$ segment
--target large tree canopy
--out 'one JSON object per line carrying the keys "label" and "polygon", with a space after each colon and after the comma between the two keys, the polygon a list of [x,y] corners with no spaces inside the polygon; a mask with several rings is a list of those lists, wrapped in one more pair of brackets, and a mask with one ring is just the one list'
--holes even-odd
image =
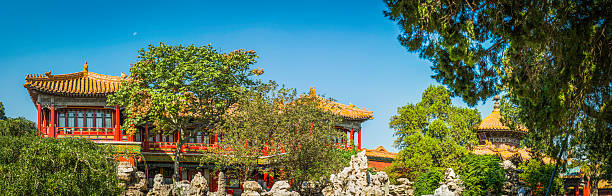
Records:
{"label": "large tree canopy", "polygon": [[[279,88],[277,84],[273,82],[258,86],[252,90],[242,93],[236,105],[223,117],[225,121],[217,128],[222,136],[221,147],[218,152],[211,154],[205,154],[204,161],[213,162],[220,167],[230,167],[239,172],[238,176],[242,180],[252,177],[255,171],[271,173],[278,179],[296,180],[298,186],[304,181],[311,180],[315,181],[338,170],[347,163],[347,159],[343,158],[343,153],[332,144],[332,138],[342,136],[341,132],[336,129],[335,125],[341,121],[340,117],[320,108],[321,101],[319,97],[309,96],[298,96],[295,89]],[[217,156],[222,153],[228,156]]]}
{"label": "large tree canopy", "polygon": [[[612,65],[612,27],[611,14],[612,0],[566,1],[519,1],[505,0],[491,1],[477,0],[455,1],[432,1],[388,0],[385,15],[390,19],[397,22],[403,31],[398,38],[403,46],[412,52],[416,52],[433,63],[434,78],[449,87],[454,95],[462,97],[468,104],[472,105],[502,91],[508,93],[511,102],[520,108],[518,116],[531,132],[550,146],[561,151],[568,148],[568,144],[581,144],[589,154],[599,154],[610,166],[612,146],[609,142],[597,142],[612,140]],[[585,135],[594,133],[586,131],[585,123],[596,129],[597,140]],[[571,143],[572,139],[579,140]],[[550,155],[557,156],[556,152]]]}
{"label": "large tree canopy", "polygon": [[[123,82],[119,90],[108,97],[109,105],[119,105],[125,108],[124,113],[127,117],[123,124],[122,128],[130,134],[134,134],[136,127],[152,121],[152,132],[171,134],[178,133],[179,137],[177,145],[178,149],[196,132],[209,130],[221,120],[221,116],[238,100],[237,95],[255,83],[250,76],[263,73],[263,70],[254,70],[250,67],[256,62],[257,54],[251,50],[238,50],[227,53],[221,53],[209,45],[205,46],[197,46],[193,45],[185,46],[170,46],[160,42],[159,46],[150,46],[146,49],[140,49],[137,62],[130,67],[131,74],[127,81]],[[176,151],[175,158],[174,179],[178,179],[178,163],[180,159],[180,150]]]}
{"label": "large tree canopy", "polygon": [[444,86],[430,86],[423,93],[421,101],[415,104],[410,104],[398,108],[398,114],[391,118],[390,127],[396,130],[395,135],[398,136],[394,144],[401,149],[396,160],[391,164],[395,171],[392,175],[400,174],[394,177],[404,176],[413,180],[420,174],[434,168],[438,167],[442,168],[455,167],[462,157],[469,153],[468,148],[478,143],[475,134],[472,129],[480,122],[480,115],[476,109],[472,109],[454,106],[451,104],[450,93]]}

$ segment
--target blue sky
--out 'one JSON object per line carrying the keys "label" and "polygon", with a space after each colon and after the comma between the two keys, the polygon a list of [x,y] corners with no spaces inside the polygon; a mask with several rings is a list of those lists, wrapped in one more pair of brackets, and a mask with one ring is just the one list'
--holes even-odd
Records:
{"label": "blue sky", "polygon": [[[257,65],[265,70],[262,80],[273,80],[305,93],[311,85],[320,93],[346,104],[351,104],[374,111],[374,119],[364,123],[362,141],[364,148],[374,148],[380,145],[391,151],[398,152],[392,147],[394,131],[388,127],[389,120],[399,106],[419,101],[423,90],[430,85],[439,83],[432,79],[431,62],[418,58],[417,54],[409,53],[399,43],[396,38],[399,33],[398,26],[383,16],[384,5],[382,0],[366,1],[236,1],[227,2],[215,1],[183,1],[179,2],[161,1],[64,1],[60,3],[41,1],[6,1],[0,8],[0,36],[2,43],[0,50],[0,100],[4,103],[8,116],[24,116],[32,121],[36,119],[36,110],[23,85],[26,74],[34,73],[41,74],[50,70],[56,75],[81,71],[84,62],[88,61],[89,71],[119,76],[121,72],[128,72],[128,65],[136,61],[137,51],[147,45],[162,42],[169,44],[211,44],[216,48],[226,52],[236,49],[254,49],[260,57]],[[492,111],[492,101],[476,106],[483,118]],[[455,98],[452,103],[465,106],[461,99]]]}

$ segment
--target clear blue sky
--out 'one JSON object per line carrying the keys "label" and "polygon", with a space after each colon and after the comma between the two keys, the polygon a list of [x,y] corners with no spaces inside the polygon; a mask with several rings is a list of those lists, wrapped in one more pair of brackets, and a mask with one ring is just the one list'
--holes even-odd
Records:
{"label": "clear blue sky", "polygon": [[[60,3],[21,1],[5,1],[0,8],[0,36],[2,43],[0,50],[0,100],[5,104],[7,115],[12,117],[23,116],[31,120],[36,120],[36,111],[23,84],[26,74],[32,73],[41,74],[51,69],[54,75],[81,71],[86,60],[89,65],[89,71],[119,76],[121,72],[128,72],[128,65],[136,61],[137,51],[147,45],[162,42],[170,44],[210,44],[223,51],[238,49],[254,49],[260,56],[258,66],[264,69],[263,80],[273,80],[305,93],[309,86],[316,86],[317,92],[347,104],[351,104],[374,111],[374,119],[364,123],[362,139],[364,148],[374,148],[380,145],[391,151],[398,152],[391,146],[394,140],[393,130],[388,127],[389,120],[399,106],[419,101],[423,90],[430,85],[439,83],[432,79],[431,63],[418,58],[417,54],[408,53],[399,43],[396,38],[399,32],[398,26],[383,16],[384,5],[382,0],[364,1],[233,1],[225,3],[218,1],[185,1],[181,2],[157,1],[64,1]],[[489,101],[484,105],[477,106],[483,118],[491,112],[493,102]],[[453,103],[465,106],[462,100],[455,98]]]}

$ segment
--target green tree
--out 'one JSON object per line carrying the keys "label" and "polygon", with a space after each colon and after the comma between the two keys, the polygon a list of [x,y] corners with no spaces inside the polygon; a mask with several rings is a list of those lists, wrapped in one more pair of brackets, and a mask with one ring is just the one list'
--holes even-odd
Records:
{"label": "green tree", "polygon": [[6,120],[5,111],[5,109],[3,104],[0,100],[0,120]]}
{"label": "green tree", "polygon": [[436,189],[440,186],[440,182],[442,182],[444,177],[444,174],[438,169],[432,169],[417,178],[414,183],[415,190],[414,191],[414,195],[418,196],[423,195],[432,195]]}
{"label": "green tree", "polygon": [[460,179],[463,181],[465,188],[463,195],[469,196],[492,195],[501,195],[504,181],[505,183],[505,170],[500,165],[500,160],[496,157],[488,155],[480,155],[470,154],[463,158],[459,171]]}
{"label": "green tree", "polygon": [[[503,91],[512,97],[510,100],[521,109],[518,116],[530,130],[530,134],[541,140],[542,146],[547,146],[551,156],[557,157],[559,164],[564,150],[572,148],[571,144],[583,144],[587,153],[604,159],[608,172],[612,172],[612,152],[612,145],[600,145],[601,141],[612,141],[612,135],[612,84],[612,54],[612,26],[609,11],[612,1],[606,0],[580,1],[513,1],[509,0],[495,1],[474,0],[460,1],[432,1],[388,0],[385,16],[398,23],[402,30],[398,38],[401,44],[411,52],[417,52],[421,57],[432,61],[433,78],[449,87],[454,95],[462,97],[468,104],[473,105]],[[594,141],[582,136],[586,130],[580,126],[586,121],[593,121],[598,125],[596,135],[602,135]],[[571,138],[580,142],[571,142]]]}
{"label": "green tree", "polygon": [[[546,189],[549,179],[553,172],[554,168],[554,164],[545,164],[540,161],[536,159],[532,159],[527,162],[525,162],[519,165],[519,169],[521,169],[525,172],[519,174],[519,178],[530,188],[533,195],[537,196],[541,195],[545,195]],[[557,173],[550,193],[553,195],[560,195],[564,192],[562,180]]]}
{"label": "green tree", "polygon": [[35,123],[23,117],[19,117],[15,118],[6,117],[3,104],[0,101],[0,136],[34,136],[37,130]]}
{"label": "green tree", "polygon": [[[335,126],[341,119],[327,110],[322,109],[320,97],[308,96],[298,96],[295,89],[279,88],[277,84],[273,82],[258,86],[250,91],[244,91],[239,98],[237,104],[224,116],[223,123],[217,128],[223,137],[221,147],[216,153],[205,154],[204,158],[205,162],[212,162],[219,167],[224,168],[230,167],[238,172],[241,180],[252,177],[254,171],[263,171],[274,174],[277,179],[295,180],[295,184],[299,185],[304,181],[312,180],[317,181],[321,177],[326,176],[338,170],[348,162],[344,151],[335,149],[331,142],[331,137],[337,137],[341,135]],[[225,154],[228,156],[218,156],[218,154]]]}
{"label": "green tree", "polygon": [[64,139],[46,138],[31,136],[18,137],[10,136],[0,136],[0,177],[4,180],[0,181],[0,195],[118,195],[121,191],[118,185],[118,179],[116,175],[116,162],[112,155],[111,146],[96,144],[90,140],[65,138]]}
{"label": "green tree", "polygon": [[[237,94],[244,91],[247,87],[256,84],[250,77],[256,74],[261,74],[263,70],[252,70],[251,66],[256,63],[257,54],[253,51],[238,50],[227,53],[219,52],[209,45],[205,46],[197,46],[193,45],[185,46],[171,46],[161,43],[157,46],[149,45],[148,50],[140,49],[138,57],[138,61],[130,67],[130,78],[123,82],[119,90],[108,97],[109,105],[121,105],[124,109],[123,114],[127,117],[121,127],[130,134],[134,134],[137,127],[147,122],[153,122],[152,132],[159,132],[167,134],[178,133],[177,149],[181,148],[184,143],[197,132],[201,131],[210,130],[220,121],[222,116],[230,106],[237,101]],[[174,180],[178,180],[179,165],[181,154],[180,150],[177,150],[174,156]]]}
{"label": "green tree", "polygon": [[414,180],[419,174],[435,167],[447,168],[456,166],[459,161],[464,156],[469,153],[468,148],[473,145],[477,144],[477,138],[472,130],[480,121],[480,115],[476,109],[472,109],[453,106],[450,99],[451,94],[444,86],[430,86],[423,93],[421,101],[415,104],[410,104],[398,108],[398,114],[391,118],[390,127],[395,129],[397,138],[394,144],[401,149],[396,159],[392,164],[393,170],[398,172],[402,172],[401,176]]}

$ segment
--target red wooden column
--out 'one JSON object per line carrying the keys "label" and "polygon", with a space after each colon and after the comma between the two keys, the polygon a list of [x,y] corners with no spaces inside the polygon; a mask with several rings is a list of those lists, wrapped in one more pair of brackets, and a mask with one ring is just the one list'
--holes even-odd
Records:
{"label": "red wooden column", "polygon": [[360,128],[358,131],[358,149],[361,150],[361,134],[362,130]]}
{"label": "red wooden column", "polygon": [[48,133],[49,137],[56,137],[55,122],[55,108],[53,104],[52,104],[50,108],[50,118],[49,116],[50,124],[49,122],[50,126]]}
{"label": "red wooden column", "polygon": [[146,151],[148,151],[149,146],[148,143],[149,134],[148,133],[148,126],[149,125],[145,124],[145,132],[143,136],[143,137],[142,141],[143,139],[144,149]]}
{"label": "red wooden column", "polygon": [[218,145],[219,137],[218,138],[218,133],[215,133],[214,136],[214,141],[213,139],[214,143],[215,146]]}
{"label": "red wooden column", "polygon": [[352,150],[355,146],[354,137],[354,130],[355,129],[351,128],[350,135],[350,143],[349,141],[350,145],[350,147]]}
{"label": "red wooden column", "polygon": [[115,111],[115,122],[114,139],[116,141],[121,141],[122,139],[122,137],[120,127],[120,121],[119,106],[116,106]]}
{"label": "red wooden column", "polygon": [[38,135],[41,136],[42,136],[42,125],[41,127],[42,123],[42,119],[41,121],[42,117],[41,108],[40,104],[36,104],[37,108],[37,121]]}

